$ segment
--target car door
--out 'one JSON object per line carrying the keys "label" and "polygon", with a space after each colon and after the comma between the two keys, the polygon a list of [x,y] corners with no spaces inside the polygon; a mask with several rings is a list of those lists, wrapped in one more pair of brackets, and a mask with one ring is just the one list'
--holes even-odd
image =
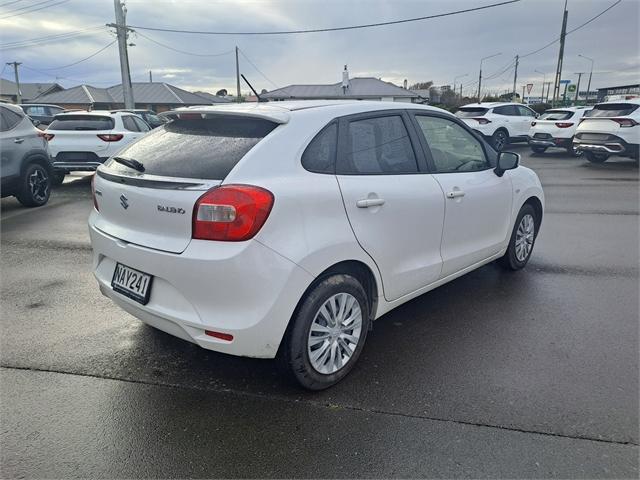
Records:
{"label": "car door", "polygon": [[444,221],[441,254],[443,261],[441,276],[443,278],[476,264],[496,254],[501,250],[509,231],[512,199],[512,186],[508,171],[500,178],[494,172],[493,167],[482,142],[456,120],[433,114],[421,114],[415,113],[414,119],[426,152],[428,161],[433,171],[433,177],[439,184],[445,197],[445,217]]}
{"label": "car door", "polygon": [[7,108],[0,106],[0,170],[3,180],[17,177],[20,173],[21,163],[24,149],[22,144],[27,140],[18,127],[24,117],[17,113]]}
{"label": "car door", "polygon": [[384,296],[390,302],[438,280],[441,268],[440,246],[444,214],[444,197],[438,184],[428,172],[419,142],[406,112],[393,110],[347,117],[340,120],[336,174],[348,218],[358,242],[378,266],[382,277]]}
{"label": "car door", "polygon": [[531,126],[531,122],[535,119],[535,112],[528,108],[524,106],[519,105],[514,107],[518,110],[518,121],[519,131],[518,136],[524,136],[528,135],[529,130]]}

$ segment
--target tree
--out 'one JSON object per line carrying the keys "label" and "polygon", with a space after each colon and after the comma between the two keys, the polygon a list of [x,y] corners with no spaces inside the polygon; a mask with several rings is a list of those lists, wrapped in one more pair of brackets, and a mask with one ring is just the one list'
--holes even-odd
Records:
{"label": "tree", "polygon": [[428,81],[424,82],[419,82],[414,84],[409,87],[409,89],[414,90],[426,90],[430,89],[433,85],[433,81]]}
{"label": "tree", "polygon": [[227,96],[228,94],[227,89],[221,89],[216,92],[216,96]]}

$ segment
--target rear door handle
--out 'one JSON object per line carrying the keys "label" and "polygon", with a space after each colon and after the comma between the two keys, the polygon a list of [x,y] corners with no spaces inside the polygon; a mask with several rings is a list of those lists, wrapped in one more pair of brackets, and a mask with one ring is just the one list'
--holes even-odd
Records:
{"label": "rear door handle", "polygon": [[373,198],[369,199],[364,199],[358,200],[355,205],[359,208],[366,208],[383,205],[385,202],[385,200],[381,198]]}
{"label": "rear door handle", "polygon": [[446,198],[452,199],[456,198],[463,197],[465,196],[465,192],[461,190],[453,190],[455,191],[448,192],[446,196],[448,197]]}
{"label": "rear door handle", "polygon": [[20,144],[21,143],[24,141],[24,138],[15,138],[14,141],[14,143]]}

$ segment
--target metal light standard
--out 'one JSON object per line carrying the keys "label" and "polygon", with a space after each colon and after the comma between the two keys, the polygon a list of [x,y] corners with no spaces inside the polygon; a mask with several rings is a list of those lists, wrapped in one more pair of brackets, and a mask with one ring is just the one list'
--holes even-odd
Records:
{"label": "metal light standard", "polygon": [[540,71],[536,69],[534,72],[542,74],[543,76],[542,90],[541,97],[541,103],[544,103],[545,99],[544,93],[546,81],[546,73]]}
{"label": "metal light standard", "polygon": [[482,64],[484,60],[498,56],[502,54],[503,53],[498,53],[482,58],[481,57],[480,64],[479,76],[478,87],[478,101],[480,104],[481,100],[480,95],[481,91],[482,71]]}
{"label": "metal light standard", "polygon": [[585,56],[581,54],[578,54],[578,56],[586,59],[590,61],[591,63],[591,67],[589,76],[588,85],[585,104],[588,105],[589,102],[590,88],[592,77],[594,61],[592,58]]}
{"label": "metal light standard", "polygon": [[456,87],[456,82],[458,78],[462,78],[468,76],[468,73],[464,73],[466,74],[459,75],[454,78],[453,87],[453,91],[455,95],[456,90],[455,85]]}

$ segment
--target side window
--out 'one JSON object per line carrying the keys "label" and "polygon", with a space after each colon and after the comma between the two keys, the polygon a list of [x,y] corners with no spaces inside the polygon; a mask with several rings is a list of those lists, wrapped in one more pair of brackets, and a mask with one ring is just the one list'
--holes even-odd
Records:
{"label": "side window", "polygon": [[522,106],[519,106],[515,107],[519,110],[519,114],[522,116],[534,117],[535,115],[529,108]]}
{"label": "side window", "polygon": [[23,108],[27,114],[28,115],[35,115],[42,116],[47,115],[47,113],[45,107],[41,106],[32,106],[30,107],[23,107]]}
{"label": "side window", "polygon": [[333,122],[327,126],[309,143],[302,156],[302,165],[306,170],[317,173],[334,173],[335,169],[335,163],[337,144],[337,123]]}
{"label": "side window", "polygon": [[137,132],[140,131],[137,125],[134,120],[134,116],[123,116],[122,119],[125,130]]}
{"label": "side window", "polygon": [[340,156],[336,173],[343,174],[396,174],[417,173],[418,169],[415,154],[406,128],[402,117],[398,115],[393,115],[353,121],[349,123],[344,154]]}
{"label": "side window", "polygon": [[458,124],[443,118],[420,115],[416,115],[416,119],[429,147],[436,169],[436,173],[447,173],[477,171],[485,170],[490,167],[480,142]]}
{"label": "side window", "polygon": [[136,117],[132,117],[137,126],[140,132],[146,132],[150,130],[150,127],[141,119]]}
{"label": "side window", "polygon": [[518,111],[517,111],[515,106],[509,105],[505,106],[495,107],[493,110],[494,113],[502,115],[511,116],[515,116],[519,115]]}
{"label": "side window", "polygon": [[22,120],[22,116],[8,109],[0,107],[0,131],[7,131],[12,129]]}

